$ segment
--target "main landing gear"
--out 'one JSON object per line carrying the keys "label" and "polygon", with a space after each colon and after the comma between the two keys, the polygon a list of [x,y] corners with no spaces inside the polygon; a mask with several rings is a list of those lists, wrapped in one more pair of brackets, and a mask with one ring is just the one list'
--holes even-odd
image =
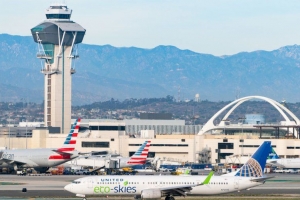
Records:
{"label": "main landing gear", "polygon": [[165,197],[165,200],[174,200],[176,199],[172,196],[169,195]]}

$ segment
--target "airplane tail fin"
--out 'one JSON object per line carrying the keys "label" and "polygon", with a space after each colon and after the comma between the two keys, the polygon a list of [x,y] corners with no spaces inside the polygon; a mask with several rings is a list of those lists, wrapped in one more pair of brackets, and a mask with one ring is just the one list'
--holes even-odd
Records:
{"label": "airplane tail fin", "polygon": [[269,141],[265,141],[256,151],[248,161],[236,172],[235,176],[248,177],[263,177],[263,174],[266,163],[267,158],[270,152],[271,146],[271,142]]}
{"label": "airplane tail fin", "polygon": [[269,154],[267,159],[279,159],[280,158],[277,154],[273,148],[271,148],[271,150]]}
{"label": "airplane tail fin", "polygon": [[75,149],[76,144],[76,140],[78,135],[80,124],[81,119],[78,119],[74,121],[76,122],[72,125],[72,126],[70,131],[62,147],[57,150],[57,151],[62,152],[74,151]]}
{"label": "airplane tail fin", "polygon": [[131,164],[141,165],[146,163],[148,154],[149,153],[149,149],[151,141],[145,141],[141,146],[134,154],[134,155],[131,156],[129,161],[126,163]]}

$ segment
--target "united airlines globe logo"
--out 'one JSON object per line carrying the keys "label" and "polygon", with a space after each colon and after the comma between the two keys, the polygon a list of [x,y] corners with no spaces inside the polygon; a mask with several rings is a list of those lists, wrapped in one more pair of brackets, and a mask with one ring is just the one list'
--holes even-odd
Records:
{"label": "united airlines globe logo", "polygon": [[251,177],[261,177],[263,176],[262,169],[260,165],[255,159],[251,158],[250,158],[246,164],[244,164],[240,170],[236,175],[236,176]]}

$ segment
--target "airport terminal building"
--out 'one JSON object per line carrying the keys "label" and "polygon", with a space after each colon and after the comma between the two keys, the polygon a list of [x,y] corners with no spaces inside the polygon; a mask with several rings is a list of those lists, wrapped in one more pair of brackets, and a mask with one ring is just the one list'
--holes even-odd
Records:
{"label": "airport terminal building", "polygon": [[[126,119],[122,120],[110,119],[82,119],[76,145],[77,150],[84,153],[104,151],[114,153],[118,153],[125,157],[131,156],[145,140],[151,140],[149,156],[159,158],[163,161],[184,163],[188,162],[201,163],[224,163],[228,162],[227,157],[251,155],[263,141],[267,140],[272,141],[272,145],[277,154],[281,157],[286,158],[298,158],[300,149],[300,120],[288,110],[278,103],[265,97],[253,96],[255,97],[245,97],[235,101],[226,106],[209,119],[205,125],[185,125],[185,120],[180,120],[172,119],[171,114],[163,113],[147,113],[141,114],[140,119]],[[46,127],[42,124],[38,124],[26,122],[26,128],[23,123],[16,127],[0,127],[0,148],[18,149],[27,148],[58,148],[62,146],[67,135],[66,133],[62,134],[58,127]],[[266,124],[263,114],[246,114],[244,120],[236,124],[232,124],[227,119],[231,112],[242,102],[253,98],[259,98],[267,101],[276,107],[285,120],[277,124]],[[214,121],[224,109],[232,107],[225,115],[219,124],[215,124]],[[72,124],[75,119],[71,120]]]}
{"label": "airport terminal building", "polygon": [[[268,140],[272,141],[272,146],[280,157],[293,158],[299,157],[300,145],[300,139],[285,138],[281,133],[282,137],[278,138],[272,136],[275,130],[267,130],[260,134],[260,129],[250,124],[227,126],[225,130],[216,134],[198,134],[203,127],[199,125],[185,125],[184,120],[149,120],[145,119],[123,120],[102,119],[94,120],[82,119],[80,132],[77,139],[76,148],[79,151],[85,153],[93,151],[106,151],[114,153],[119,153],[123,156],[131,156],[145,140],[151,140],[149,157],[158,157],[162,160],[171,162],[174,161],[182,163],[190,162],[201,163],[226,163],[226,156],[239,155],[251,155],[264,140]],[[24,148],[58,148],[62,146],[67,134],[52,133],[47,127],[39,127],[32,129],[32,137],[10,137],[2,135],[0,142],[0,147],[5,148],[17,149]],[[282,133],[287,132],[281,129]]]}

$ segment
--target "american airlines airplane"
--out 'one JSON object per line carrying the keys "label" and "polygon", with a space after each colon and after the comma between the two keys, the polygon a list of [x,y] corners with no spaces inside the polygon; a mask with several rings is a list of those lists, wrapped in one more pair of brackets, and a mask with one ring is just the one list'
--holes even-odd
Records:
{"label": "american airlines airplane", "polygon": [[86,196],[93,195],[93,196],[98,195],[106,196],[111,195],[128,195],[135,196],[135,199],[161,199],[162,196],[167,200],[175,200],[174,196],[187,196],[188,194],[197,195],[212,195],[228,193],[248,189],[265,183],[265,180],[272,177],[265,177],[263,173],[265,166],[267,157],[270,151],[271,145],[271,141],[265,141],[256,151],[252,156],[237,172],[220,176],[213,176],[213,171],[207,176],[162,176],[158,175],[154,176],[142,176],[138,175],[132,176],[91,176],[78,179],[65,186],[65,190],[69,191],[86,200]]}
{"label": "american airlines airplane", "polygon": [[13,166],[15,170],[22,168],[33,168],[41,172],[46,172],[50,167],[59,165],[77,157],[79,153],[75,149],[76,141],[80,125],[80,119],[77,119],[73,125],[70,132],[61,148],[56,149],[52,148],[27,149],[6,150],[0,151],[0,166],[4,167],[5,166]]}
{"label": "american airlines airplane", "polygon": [[91,166],[95,169],[108,168],[119,168],[130,167],[136,165],[141,165],[146,164],[149,151],[149,149],[151,141],[145,141],[134,154],[130,157],[120,157],[122,156],[113,157],[108,155],[103,157],[95,156],[85,157],[83,156],[67,162],[66,164],[70,165],[83,166]]}
{"label": "american airlines airplane", "polygon": [[271,157],[267,160],[267,164],[277,167],[281,168],[294,169],[299,169],[300,167],[300,158],[280,158],[274,150],[273,148],[272,150],[272,157]]}

